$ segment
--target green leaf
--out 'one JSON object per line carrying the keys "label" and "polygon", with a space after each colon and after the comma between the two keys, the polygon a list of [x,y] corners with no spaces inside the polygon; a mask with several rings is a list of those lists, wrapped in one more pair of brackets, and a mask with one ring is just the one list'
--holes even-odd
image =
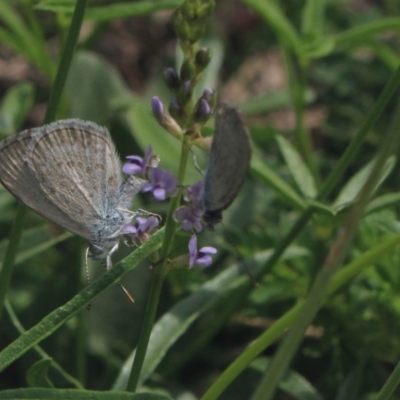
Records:
{"label": "green leaf", "polygon": [[334,51],[336,43],[333,37],[326,37],[320,38],[315,40],[303,42],[301,47],[298,53],[300,57],[308,59],[312,59],[321,58],[326,56],[330,54]]}
{"label": "green leaf", "polygon": [[18,389],[14,390],[0,391],[0,400],[37,400],[41,399],[56,400],[72,400],[70,399],[79,400],[158,400],[172,400],[172,398],[167,395],[153,392],[150,391],[141,393],[134,393],[136,394],[120,391],[96,391],[88,390],[66,389]]}
{"label": "green leaf", "polygon": [[76,0],[41,0],[33,7],[36,9],[49,11],[63,13],[72,13],[76,4]]}
{"label": "green leaf", "polygon": [[[293,103],[290,93],[288,89],[280,89],[263,95],[259,97],[254,98],[250,98],[241,104],[240,108],[244,113],[249,115],[273,111],[278,109],[287,108],[291,107]],[[311,103],[315,98],[315,93],[308,89],[304,95],[304,100],[305,104]]]}
{"label": "green leaf", "polygon": [[31,366],[27,374],[27,379],[29,387],[34,387],[53,388],[54,386],[48,377],[48,370],[52,363],[51,359],[42,359]]}
{"label": "green leaf", "polygon": [[317,192],[316,186],[313,178],[308,168],[302,160],[301,156],[291,143],[282,136],[278,135],[276,139],[283,155],[287,165],[299,189],[306,197],[313,198],[316,196]]}
{"label": "green leaf", "polygon": [[14,37],[13,42],[13,47],[16,47],[18,52],[24,55],[36,66],[47,72],[46,64],[48,63],[48,54],[44,51],[44,47],[42,45],[42,38],[35,35],[35,32],[26,26],[24,21],[16,11],[5,1],[0,1],[0,19],[8,29],[10,32],[10,37]]}
{"label": "green leaf", "polygon": [[110,119],[115,112],[115,102],[124,99],[129,99],[130,95],[125,86],[119,74],[111,64],[94,53],[86,52],[80,52],[76,56],[71,67],[65,89],[67,95],[69,99],[70,109],[70,116],[97,122],[98,124],[103,125],[108,124]]}
{"label": "green leaf", "polygon": [[307,0],[305,6],[303,7],[302,14],[301,32],[304,37],[310,37],[315,38],[323,36],[323,29],[325,20],[325,16],[326,0]]}
{"label": "green leaf", "polygon": [[303,210],[307,209],[307,204],[297,193],[264,162],[263,162],[260,157],[255,150],[253,153],[250,168],[253,175],[268,186],[272,187],[278,194],[290,204],[294,205],[297,209]]}
{"label": "green leaf", "polygon": [[[365,166],[352,177],[345,185],[332,206],[338,211],[343,208],[348,207],[355,200],[366,181],[373,167],[375,160],[373,160]],[[381,171],[381,175],[379,181],[373,191],[375,191],[387,177],[394,167],[396,162],[396,157],[391,155],[387,160]]]}
{"label": "green leaf", "polygon": [[311,200],[307,200],[307,204],[315,211],[331,217],[335,215],[335,210],[330,206],[324,204],[318,201],[310,199]]}
{"label": "green leaf", "polygon": [[400,202],[400,193],[390,193],[378,197],[374,199],[370,202],[366,208],[366,214],[369,214],[380,211],[386,208],[392,207],[393,206],[397,206]]}
{"label": "green leaf", "polygon": [[[291,370],[287,372],[284,378],[279,385],[279,388],[284,392],[288,394],[292,397],[297,400],[323,400],[323,398],[317,390],[310,382],[297,372]],[[264,373],[270,363],[270,359],[265,357],[259,357],[250,364],[250,368],[254,369],[258,372],[262,374]]]}
{"label": "green leaf", "polygon": [[[160,10],[164,10],[177,8],[182,4],[182,0],[160,0],[158,1],[147,1],[125,2],[115,3],[97,7],[92,7],[88,8],[85,18],[86,20],[107,21],[119,18],[125,18],[142,15],[150,14]],[[34,8],[59,13],[72,13],[77,0],[42,0]]]}
{"label": "green leaf", "polygon": [[0,109],[0,134],[5,135],[10,135],[19,130],[27,114],[33,105],[34,103],[34,88],[32,84],[26,82],[14,86],[9,89],[3,99]]}
{"label": "green leaf", "polygon": [[[22,263],[59,243],[73,236],[69,231],[55,237],[49,234],[49,231],[46,225],[43,225],[38,227],[28,229],[23,232],[21,242],[20,250],[15,261],[15,265]],[[5,239],[0,242],[0,259],[3,259],[5,251],[8,245],[8,239]]]}
{"label": "green leaf", "polygon": [[87,14],[87,19],[98,21],[106,21],[118,18],[125,18],[134,16],[150,14],[160,10],[173,9],[178,7],[182,4],[182,0],[165,0],[163,1],[143,1],[141,2],[113,4],[106,6],[89,8]]}
{"label": "green leaf", "polygon": [[363,389],[365,385],[366,362],[362,360],[357,363],[344,378],[342,378],[340,386],[338,388],[338,392],[335,400],[341,400],[358,399],[362,397]]}
{"label": "green leaf", "polygon": [[291,23],[282,12],[279,7],[275,2],[268,1],[252,0],[243,0],[243,2],[256,11],[266,22],[271,28],[275,30],[280,39],[289,45],[295,53],[301,46],[301,41],[297,32],[294,27]]}
{"label": "green leaf", "polygon": [[337,45],[348,45],[352,43],[357,42],[366,38],[389,31],[400,31],[400,17],[388,17],[386,18],[382,18],[372,22],[361,24],[343,31],[336,35],[334,39]]}

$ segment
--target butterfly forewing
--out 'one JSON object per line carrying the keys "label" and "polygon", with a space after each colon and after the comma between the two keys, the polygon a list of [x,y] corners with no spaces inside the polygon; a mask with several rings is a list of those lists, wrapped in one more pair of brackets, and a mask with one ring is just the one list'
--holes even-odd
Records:
{"label": "butterfly forewing", "polygon": [[9,190],[20,200],[39,214],[65,228],[90,240],[98,239],[93,229],[102,220],[106,218],[108,212],[118,205],[119,193],[121,183],[120,164],[113,144],[106,130],[92,123],[78,120],[66,120],[23,132],[5,141],[0,144],[0,179]]}
{"label": "butterfly forewing", "polygon": [[251,150],[248,133],[237,110],[223,103],[217,111],[215,132],[213,138],[210,154],[208,167],[205,178],[204,197],[204,209],[207,211],[217,211],[226,209],[236,197],[244,181],[248,168],[251,156]]}

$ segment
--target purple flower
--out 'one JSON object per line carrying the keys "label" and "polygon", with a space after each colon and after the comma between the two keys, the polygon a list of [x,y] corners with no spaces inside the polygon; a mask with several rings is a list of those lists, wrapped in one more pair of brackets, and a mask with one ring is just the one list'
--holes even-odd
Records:
{"label": "purple flower", "polygon": [[179,223],[181,223],[181,227],[183,231],[189,232],[194,229],[198,232],[202,231],[203,227],[201,223],[201,211],[195,208],[187,206],[182,206],[175,210],[173,217]]}
{"label": "purple flower", "polygon": [[201,180],[186,188],[184,196],[184,200],[187,202],[192,204],[193,206],[201,211],[203,207],[202,200],[203,196],[204,184],[204,180]]}
{"label": "purple flower", "polygon": [[151,216],[148,218],[137,217],[134,225],[126,225],[123,229],[122,233],[131,235],[134,239],[138,239],[141,243],[145,241],[148,237],[151,232],[159,225],[159,220],[155,216]]}
{"label": "purple flower", "polygon": [[211,112],[211,109],[209,104],[204,98],[200,98],[197,105],[194,116],[196,121],[199,122],[203,122],[207,120]]}
{"label": "purple flower", "polygon": [[190,254],[189,269],[190,269],[194,266],[206,267],[210,266],[212,262],[212,258],[209,254],[216,254],[217,250],[212,247],[204,247],[197,251],[197,239],[196,235],[192,235],[192,236],[189,242],[189,256]]}
{"label": "purple flower", "polygon": [[151,191],[155,200],[160,201],[166,200],[167,196],[172,196],[176,194],[178,187],[178,181],[172,174],[165,170],[159,168],[151,167],[148,170],[148,175],[150,182],[143,187],[142,192],[147,192]]}
{"label": "purple flower", "polygon": [[134,175],[142,177],[145,177],[147,168],[151,165],[152,155],[152,147],[148,145],[144,158],[137,156],[128,156],[126,157],[129,161],[123,165],[122,170],[125,174]]}
{"label": "purple flower", "polygon": [[175,210],[174,215],[173,215],[176,222],[180,223],[183,231],[191,231],[196,230],[197,232],[201,232],[203,228],[201,216],[202,214],[202,198],[204,183],[203,179],[190,186],[186,188],[183,198],[189,205],[182,206]]}

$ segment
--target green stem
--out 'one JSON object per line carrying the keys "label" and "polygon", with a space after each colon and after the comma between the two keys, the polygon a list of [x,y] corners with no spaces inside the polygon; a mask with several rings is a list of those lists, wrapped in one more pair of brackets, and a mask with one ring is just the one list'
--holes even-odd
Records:
{"label": "green stem", "polygon": [[[173,214],[175,210],[179,205],[181,200],[182,190],[180,188],[178,194],[171,200],[168,211],[165,227],[165,234],[162,246],[160,252],[161,264],[154,269],[154,274],[149,291],[149,295],[144,318],[132,367],[127,386],[127,391],[135,392],[138,384],[146,353],[157,310],[162,287],[168,266],[168,259],[174,238],[177,225],[173,218]],[[178,179],[181,187],[184,180],[189,151],[189,148],[184,138],[182,144],[180,162],[179,166]]]}
{"label": "green stem", "polygon": [[[71,24],[66,45],[64,48],[60,63],[50,97],[44,120],[45,124],[55,119],[56,115],[56,111],[60,102],[62,91],[64,87],[71,62],[77,42],[80,29],[83,19],[87,3],[87,0],[78,0],[76,5]],[[6,293],[11,279],[13,267],[18,248],[22,233],[23,226],[27,211],[25,207],[20,205],[10,233],[10,241],[5,253],[3,264],[0,273],[0,322],[1,320]]]}

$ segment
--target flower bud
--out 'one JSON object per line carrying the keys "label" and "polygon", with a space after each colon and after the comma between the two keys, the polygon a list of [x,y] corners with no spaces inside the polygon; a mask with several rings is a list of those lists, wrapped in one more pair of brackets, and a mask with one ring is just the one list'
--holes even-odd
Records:
{"label": "flower bud", "polygon": [[163,104],[157,96],[152,98],[151,104],[153,113],[159,124],[175,137],[180,138],[183,133],[182,129],[176,121],[171,116],[165,109]]}
{"label": "flower bud", "polygon": [[194,113],[194,121],[197,122],[206,122],[208,119],[211,113],[211,109],[209,104],[208,103],[204,98],[200,98],[198,102],[197,103]]}
{"label": "flower bud", "polygon": [[163,104],[160,99],[156,96],[154,96],[151,101],[151,105],[153,113],[155,117],[158,121],[162,120],[165,109]]}
{"label": "flower bud", "polygon": [[179,100],[175,97],[171,100],[171,101],[169,105],[169,111],[172,117],[179,119],[182,119],[184,115],[184,110]]}
{"label": "flower bud", "polygon": [[207,89],[204,89],[201,97],[207,101],[211,108],[215,108],[214,107],[216,103],[216,93],[214,90],[206,88]]}
{"label": "flower bud", "polygon": [[173,68],[168,68],[164,70],[164,79],[166,83],[166,84],[171,91],[175,92],[180,88],[181,82],[179,77],[175,69]]}
{"label": "flower bud", "polygon": [[189,60],[185,60],[182,65],[180,71],[180,77],[182,81],[188,81],[196,77],[197,72],[196,70],[196,66],[193,62]]}
{"label": "flower bud", "polygon": [[197,72],[199,72],[205,69],[209,63],[211,59],[211,54],[209,49],[204,47],[199,49],[196,53],[195,58],[195,63],[197,67]]}

